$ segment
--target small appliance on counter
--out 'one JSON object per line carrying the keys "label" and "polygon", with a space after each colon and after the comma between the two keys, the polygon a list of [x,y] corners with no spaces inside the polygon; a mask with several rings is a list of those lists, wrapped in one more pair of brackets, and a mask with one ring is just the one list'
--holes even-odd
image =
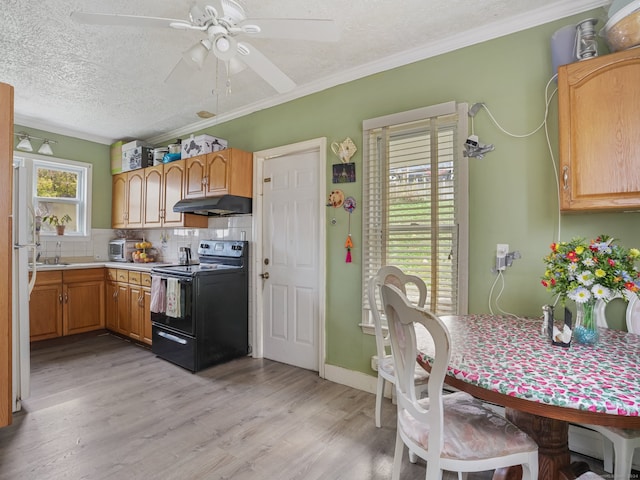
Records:
{"label": "small appliance on counter", "polygon": [[191,248],[187,247],[180,247],[179,252],[179,264],[182,265],[190,265],[191,263],[192,257],[191,252]]}
{"label": "small appliance on counter", "polygon": [[142,239],[133,239],[118,238],[109,241],[108,251],[109,261],[116,262],[132,262],[132,255],[135,250],[136,252],[136,244],[142,242]]}

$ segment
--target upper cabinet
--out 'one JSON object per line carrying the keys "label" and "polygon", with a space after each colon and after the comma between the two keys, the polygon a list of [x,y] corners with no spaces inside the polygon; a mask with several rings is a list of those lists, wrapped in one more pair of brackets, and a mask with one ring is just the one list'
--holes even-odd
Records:
{"label": "upper cabinet", "polygon": [[125,173],[117,174],[112,177],[112,228],[141,228],[143,224],[144,170],[134,170]]}
{"label": "upper cabinet", "polygon": [[180,227],[207,228],[208,220],[206,216],[173,212],[173,206],[181,199],[230,194],[252,198],[253,153],[234,149],[227,149],[221,151],[114,175],[112,179],[112,228],[145,228]]}
{"label": "upper cabinet", "polygon": [[640,47],[559,67],[558,72],[559,126],[561,210],[566,212],[603,211],[623,211],[640,209]]}
{"label": "upper cabinet", "polygon": [[199,215],[177,213],[173,211],[173,205],[183,198],[184,186],[184,162],[176,161],[143,169],[144,175],[144,187],[143,228],[172,227],[193,227],[206,228],[208,224],[207,218]]}
{"label": "upper cabinet", "polygon": [[185,174],[185,198],[197,198],[209,196],[218,196],[228,194],[252,198],[253,153],[231,148],[186,159]]}

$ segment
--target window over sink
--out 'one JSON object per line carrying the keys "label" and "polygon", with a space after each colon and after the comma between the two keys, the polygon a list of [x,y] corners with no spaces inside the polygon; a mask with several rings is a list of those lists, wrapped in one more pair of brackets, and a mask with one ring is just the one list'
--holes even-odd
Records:
{"label": "window over sink", "polygon": [[[44,218],[54,216],[60,219],[66,218],[64,235],[71,238],[86,237],[90,235],[91,229],[91,202],[92,164],[57,158],[43,157],[39,155],[23,154],[14,157],[23,159],[29,175],[27,198],[31,198],[35,215]],[[55,224],[43,220],[40,233],[42,236],[57,235]]]}

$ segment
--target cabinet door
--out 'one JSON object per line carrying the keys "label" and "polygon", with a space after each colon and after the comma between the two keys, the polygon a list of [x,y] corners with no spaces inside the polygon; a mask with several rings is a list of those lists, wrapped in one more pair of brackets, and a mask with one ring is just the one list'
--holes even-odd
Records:
{"label": "cabinet door", "polygon": [[95,280],[76,283],[64,283],[63,288],[64,305],[63,312],[63,334],[68,335],[90,331],[104,328],[105,324],[105,289],[103,280]]}
{"label": "cabinet door", "polygon": [[127,228],[142,228],[143,224],[144,184],[144,169],[139,169],[133,171],[127,172],[127,213],[126,224]]}
{"label": "cabinet door", "polygon": [[156,227],[161,227],[163,220],[164,199],[163,192],[163,164],[158,166],[150,167],[144,169],[144,190],[143,227],[151,228]]}
{"label": "cabinet door", "polygon": [[152,345],[152,328],[150,307],[151,297],[151,289],[147,287],[143,287],[142,290],[143,295],[142,314],[142,341],[147,344]]}
{"label": "cabinet door", "polygon": [[206,193],[206,188],[205,184],[206,180],[206,173],[207,155],[201,155],[187,159],[185,160],[185,180],[184,184],[185,188],[184,193],[184,198],[197,198],[204,197]]}
{"label": "cabinet door", "polygon": [[118,327],[118,296],[119,294],[118,283],[107,280],[105,289],[106,293],[106,297],[105,320],[106,328],[113,331],[117,331]]}
{"label": "cabinet door", "polygon": [[125,283],[117,283],[116,290],[117,288],[117,319],[116,332],[128,336],[130,331],[129,292],[129,285]]}
{"label": "cabinet door", "polygon": [[632,49],[607,55],[559,67],[558,77],[561,207],[563,211],[627,210],[640,208],[640,117],[637,112],[640,101],[640,49]]}
{"label": "cabinet door", "polygon": [[29,304],[30,326],[30,340],[35,341],[58,337],[63,335],[63,323],[62,304],[63,300],[62,281],[58,283],[43,285],[36,285],[31,294]]}
{"label": "cabinet door", "polygon": [[211,153],[207,155],[206,172],[205,186],[206,192],[206,196],[217,196],[230,193],[229,189],[231,166],[231,150],[222,150],[222,151]]}
{"label": "cabinet door", "polygon": [[129,312],[130,316],[129,335],[132,339],[141,340],[143,333],[143,325],[144,297],[142,287],[137,285],[129,285]]}
{"label": "cabinet door", "polygon": [[179,213],[173,212],[173,206],[183,198],[183,194],[185,187],[185,164],[182,162],[171,162],[164,165],[163,203],[164,214],[162,223],[166,226],[183,226],[183,214]]}
{"label": "cabinet door", "polygon": [[112,228],[125,228],[126,226],[127,190],[127,173],[114,175],[112,178]]}

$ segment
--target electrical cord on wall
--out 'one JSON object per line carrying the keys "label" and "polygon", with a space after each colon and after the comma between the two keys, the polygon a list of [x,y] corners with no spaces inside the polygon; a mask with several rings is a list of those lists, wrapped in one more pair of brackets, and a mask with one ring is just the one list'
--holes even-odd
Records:
{"label": "electrical cord on wall", "polygon": [[[508,131],[501,126],[484,102],[473,105],[472,109],[476,108],[474,115],[471,116],[472,124],[472,132],[475,114],[479,108],[484,108],[492,121],[497,127],[501,131],[507,135],[516,138],[525,138],[534,135],[544,126],[545,136],[556,183],[558,228],[557,241],[559,244],[561,237],[561,228],[560,195],[561,197],[560,184],[558,170],[552,148],[548,128],[548,115],[550,102],[558,91],[557,86],[549,95],[549,88],[552,83],[557,77],[557,73],[550,78],[545,87],[545,108],[543,122],[530,133],[522,134],[515,134]],[[499,306],[498,301],[504,289],[504,277],[501,270],[496,273],[498,273],[489,293],[489,312],[493,314],[492,304],[493,291],[499,278],[502,280],[502,287],[495,300],[496,306],[501,313],[517,317],[517,315],[502,311]],[[559,296],[557,296],[554,303],[554,308],[559,299]]]}
{"label": "electrical cord on wall", "polygon": [[499,305],[499,300],[504,290],[505,286],[504,276],[501,270],[498,270],[496,277],[491,287],[489,295],[489,300],[488,305],[490,314],[494,316],[494,312],[492,306],[493,292],[499,278],[502,280],[502,285],[499,292],[495,299],[495,304],[498,311],[503,315],[510,316],[516,318],[520,318],[516,314],[504,311]]}
{"label": "electrical cord on wall", "polygon": [[[548,115],[550,102],[557,92],[557,87],[549,94],[549,88],[552,83],[557,77],[557,73],[550,78],[545,87],[545,108],[544,117],[542,123],[531,132],[524,134],[515,134],[508,131],[501,126],[489,109],[484,103],[473,104],[472,109],[476,106],[476,113],[478,108],[484,108],[492,121],[498,129],[507,135],[516,138],[525,138],[535,134],[544,127],[547,145],[555,175],[558,206],[558,229],[557,242],[560,242],[561,236],[560,191],[560,185],[556,161],[554,157],[548,130]],[[473,125],[475,114],[471,117],[472,123],[472,132],[475,125]]]}

